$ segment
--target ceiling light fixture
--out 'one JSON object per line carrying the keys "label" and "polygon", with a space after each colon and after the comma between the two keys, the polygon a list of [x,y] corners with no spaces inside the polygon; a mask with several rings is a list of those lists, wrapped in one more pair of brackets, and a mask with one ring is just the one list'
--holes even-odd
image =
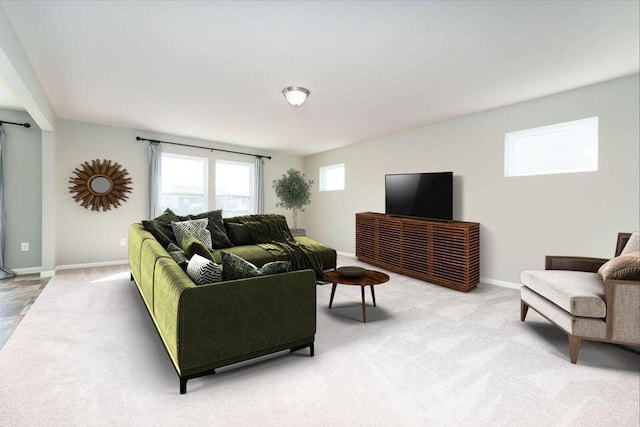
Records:
{"label": "ceiling light fixture", "polygon": [[282,93],[291,105],[297,107],[303,104],[306,100],[310,93],[308,89],[301,87],[293,86],[283,88]]}

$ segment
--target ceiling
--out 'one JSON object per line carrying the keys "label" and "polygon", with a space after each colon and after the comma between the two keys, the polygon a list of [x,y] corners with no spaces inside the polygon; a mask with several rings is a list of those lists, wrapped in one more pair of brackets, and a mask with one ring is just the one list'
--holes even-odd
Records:
{"label": "ceiling", "polygon": [[[639,71],[639,3],[635,1],[457,1],[301,2],[108,1],[1,1],[58,117],[302,155],[311,154],[634,73]],[[288,105],[281,93],[284,86],[301,85],[312,91],[307,103],[297,109]]]}

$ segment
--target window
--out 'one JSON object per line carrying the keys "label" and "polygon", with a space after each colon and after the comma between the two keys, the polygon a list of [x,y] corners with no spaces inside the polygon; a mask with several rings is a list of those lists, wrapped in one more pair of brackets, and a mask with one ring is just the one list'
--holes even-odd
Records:
{"label": "window", "polygon": [[184,215],[200,213],[208,209],[207,181],[208,173],[208,159],[204,158],[166,153],[162,153],[161,166],[161,206],[162,210],[169,208],[177,214]]}
{"label": "window", "polygon": [[230,217],[240,215],[246,215],[254,213],[254,164],[221,160],[216,160],[216,209],[223,209],[223,217]]}
{"label": "window", "polygon": [[345,186],[345,167],[344,163],[320,167],[319,171],[319,191],[331,191],[344,190]]}
{"label": "window", "polygon": [[505,136],[505,177],[595,171],[598,171],[598,117],[590,118],[508,133]]}

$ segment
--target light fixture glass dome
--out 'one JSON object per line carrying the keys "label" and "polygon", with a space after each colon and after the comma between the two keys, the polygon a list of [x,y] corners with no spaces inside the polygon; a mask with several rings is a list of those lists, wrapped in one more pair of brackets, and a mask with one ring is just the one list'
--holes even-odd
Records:
{"label": "light fixture glass dome", "polygon": [[282,92],[285,97],[290,104],[294,106],[299,106],[303,104],[306,100],[310,93],[308,89],[301,87],[291,86],[283,89]]}

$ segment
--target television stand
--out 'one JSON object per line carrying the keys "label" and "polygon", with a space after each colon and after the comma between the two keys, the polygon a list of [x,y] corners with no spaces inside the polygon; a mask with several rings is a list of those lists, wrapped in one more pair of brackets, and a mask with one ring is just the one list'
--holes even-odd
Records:
{"label": "television stand", "polygon": [[476,287],[479,282],[479,239],[480,223],[453,221],[448,222],[402,217],[389,216],[379,213],[365,212],[356,214],[356,255],[359,260],[385,269],[456,290],[465,292]]}

